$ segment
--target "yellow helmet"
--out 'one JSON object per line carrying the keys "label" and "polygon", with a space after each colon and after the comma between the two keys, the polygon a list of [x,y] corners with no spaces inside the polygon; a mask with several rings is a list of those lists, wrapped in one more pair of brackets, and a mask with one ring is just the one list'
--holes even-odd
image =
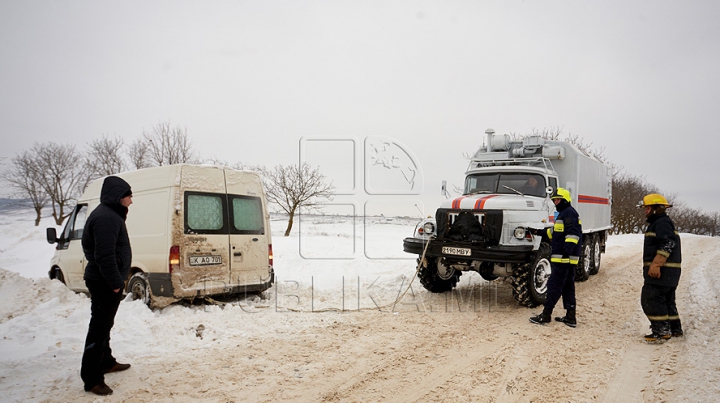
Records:
{"label": "yellow helmet", "polygon": [[659,205],[667,207],[674,207],[668,203],[667,199],[663,196],[659,194],[649,194],[644,196],[643,200],[638,204],[638,207],[643,207],[655,205]]}
{"label": "yellow helmet", "polygon": [[557,187],[550,197],[552,199],[564,199],[569,202],[571,202],[572,201],[571,196],[569,191],[563,188]]}

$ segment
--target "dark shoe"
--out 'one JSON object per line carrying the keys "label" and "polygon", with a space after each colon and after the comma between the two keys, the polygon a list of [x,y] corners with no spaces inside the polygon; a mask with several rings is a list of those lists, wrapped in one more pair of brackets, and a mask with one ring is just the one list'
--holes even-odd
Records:
{"label": "dark shoe", "polygon": [[88,390],[87,388],[86,391],[89,392],[94,393],[94,394],[103,396],[112,394],[113,390],[103,382],[103,383],[97,385]]}
{"label": "dark shoe", "polygon": [[529,320],[531,323],[544,325],[546,323],[550,323],[551,319],[550,314],[545,311],[543,311],[543,312],[536,316],[529,318]]}
{"label": "dark shoe", "polygon": [[683,337],[684,335],[684,333],[682,329],[675,329],[677,330],[672,330],[671,335],[673,337]]}
{"label": "dark shoe", "polygon": [[577,323],[575,319],[574,318],[570,318],[567,316],[563,317],[555,317],[555,321],[561,322],[570,327],[575,328],[577,327]]}
{"label": "dark shoe", "polygon": [[103,371],[106,375],[108,373],[124,371],[130,368],[132,366],[129,364],[125,364],[117,363],[112,367]]}

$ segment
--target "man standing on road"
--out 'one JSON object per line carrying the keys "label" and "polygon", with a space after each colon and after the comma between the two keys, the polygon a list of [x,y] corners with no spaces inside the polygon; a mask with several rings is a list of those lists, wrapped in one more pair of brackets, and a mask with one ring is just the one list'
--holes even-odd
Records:
{"label": "man standing on road", "polygon": [[551,322],[551,314],[561,295],[566,313],[565,317],[556,317],[555,320],[564,323],[570,327],[576,328],[575,270],[579,260],[582,234],[582,225],[578,213],[571,205],[571,196],[569,191],[563,188],[557,188],[551,196],[558,212],[553,228],[548,228],[547,232],[551,240],[551,264],[552,270],[547,286],[547,296],[543,312],[536,316],[529,318],[530,322],[537,324],[543,324]]}
{"label": "man standing on road", "polygon": [[112,395],[112,389],[105,384],[104,374],[128,369],[131,364],[121,364],[114,358],[109,344],[110,334],[118,307],[123,296],[123,289],[130,269],[132,252],[125,222],[128,212],[128,208],[132,203],[132,194],[130,185],[120,177],[108,176],[104,181],[101,191],[100,204],[89,216],[84,227],[82,242],[83,249],[87,262],[84,275],[84,279],[91,297],[91,316],[82,359],[81,375],[85,390],[98,395]]}
{"label": "man standing on road", "polygon": [[675,229],[673,221],[667,216],[666,209],[673,206],[667,202],[665,197],[659,194],[648,194],[637,207],[642,207],[649,224],[645,232],[643,252],[643,271],[644,283],[641,294],[641,302],[642,308],[650,322],[651,333],[645,336],[645,340],[649,343],[662,343],[671,338],[684,336],[675,301],[675,294],[681,273],[681,243],[679,235]]}

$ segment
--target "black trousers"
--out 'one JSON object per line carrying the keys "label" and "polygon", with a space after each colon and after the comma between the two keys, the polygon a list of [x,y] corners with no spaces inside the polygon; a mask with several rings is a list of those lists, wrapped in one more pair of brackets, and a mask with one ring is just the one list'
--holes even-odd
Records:
{"label": "black trousers", "polygon": [[663,322],[668,321],[673,330],[679,329],[680,325],[679,315],[676,305],[676,300],[675,295],[677,286],[665,286],[650,284],[644,284],[641,293],[641,305],[644,312],[652,324],[654,322]]}
{"label": "black trousers", "polygon": [[104,371],[114,366],[117,362],[113,356],[110,346],[110,334],[119,305],[122,298],[122,291],[115,293],[105,282],[85,281],[91,296],[91,316],[82,359],[81,376],[86,390],[104,382]]}
{"label": "black trousers", "polygon": [[563,305],[566,310],[576,308],[575,283],[575,269],[576,265],[565,263],[551,263],[552,271],[548,280],[547,291],[547,298],[544,307],[548,310],[552,311],[562,295]]}

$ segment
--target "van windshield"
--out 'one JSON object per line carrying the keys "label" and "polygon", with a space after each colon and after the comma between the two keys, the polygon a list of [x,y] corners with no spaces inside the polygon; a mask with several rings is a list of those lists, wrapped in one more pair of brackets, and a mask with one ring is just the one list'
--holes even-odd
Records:
{"label": "van windshield", "polygon": [[546,195],[545,189],[546,185],[544,177],[538,174],[524,173],[486,173],[481,174],[472,174],[467,176],[465,182],[464,195],[473,194],[515,194],[514,191],[505,187],[506,186],[527,195],[542,197]]}

